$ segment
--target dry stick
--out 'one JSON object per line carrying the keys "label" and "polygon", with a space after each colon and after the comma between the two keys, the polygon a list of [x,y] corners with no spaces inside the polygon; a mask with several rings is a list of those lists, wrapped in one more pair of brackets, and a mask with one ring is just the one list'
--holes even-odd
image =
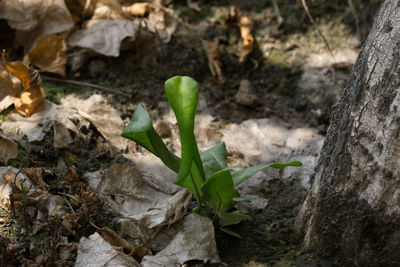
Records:
{"label": "dry stick", "polygon": [[358,15],[356,9],[352,0],[348,0],[348,4],[350,8],[351,12],[353,15],[356,21],[356,27],[357,33],[361,41],[362,36],[361,35],[360,24],[360,20]]}
{"label": "dry stick", "polygon": [[78,85],[88,87],[99,89],[110,93],[116,94],[130,98],[132,96],[129,94],[125,93],[115,90],[105,87],[89,83],[72,80],[55,78],[54,77],[42,76],[42,79],[49,81],[53,81],[63,83]]}
{"label": "dry stick", "polygon": [[305,0],[302,0],[302,4],[305,11],[311,22],[317,31],[319,35],[325,44],[331,55],[334,61],[335,61],[334,55],[327,41],[314,20],[310,13],[307,5]]}

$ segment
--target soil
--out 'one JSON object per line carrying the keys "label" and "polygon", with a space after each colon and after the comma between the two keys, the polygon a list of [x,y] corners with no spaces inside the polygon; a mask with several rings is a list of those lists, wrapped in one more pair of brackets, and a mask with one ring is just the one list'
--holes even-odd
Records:
{"label": "soil", "polygon": [[[165,109],[157,107],[166,100],[163,90],[163,82],[174,75],[188,75],[198,81],[210,114],[223,124],[238,123],[250,119],[277,117],[285,121],[292,127],[314,127],[323,135],[329,125],[331,106],[338,98],[352,67],[351,63],[331,65],[327,67],[316,67],[317,70],[326,69],[321,79],[330,78],[330,87],[325,90],[307,90],[299,86],[310,55],[329,52],[310,23],[299,1],[277,1],[283,22],[279,25],[277,11],[270,0],[202,1],[200,13],[188,8],[185,1],[174,1],[172,6],[186,25],[181,25],[168,44],[160,44],[155,36],[143,37],[134,48],[123,52],[118,58],[94,57],[90,61],[106,63],[99,71],[89,65],[78,72],[69,74],[69,78],[112,88],[131,95],[129,98],[79,86],[44,80],[44,86],[49,99],[57,104],[67,94],[74,93],[86,98],[95,92],[103,94],[120,115],[128,123],[138,103],[143,103],[155,118],[164,116]],[[301,252],[301,238],[294,233],[293,226],[296,215],[307,193],[306,189],[301,186],[297,176],[286,179],[271,179],[263,193],[269,201],[267,208],[249,212],[253,219],[231,228],[243,237],[239,240],[217,231],[217,243],[220,257],[229,266],[319,266],[325,264],[319,257]],[[52,184],[63,176],[58,170],[57,157],[62,156],[67,167],[75,166],[80,174],[105,168],[119,159],[108,153],[100,153],[97,146],[106,142],[94,127],[87,130],[86,136],[89,141],[60,150],[53,148],[52,132],[43,142],[26,144],[21,150],[18,158],[8,163],[18,168],[43,167],[50,173],[47,182]],[[360,43],[354,18],[345,0],[332,3],[317,0],[308,2],[310,10],[328,41],[332,50],[337,51],[347,48],[357,52]],[[253,33],[256,40],[256,47],[245,62],[239,64],[240,33],[238,28],[225,26],[224,19],[231,5],[235,5],[254,22]],[[218,35],[220,39],[220,55],[223,72],[228,81],[223,84],[215,84],[208,68],[207,58],[200,39]],[[242,79],[250,80],[258,101],[252,106],[246,106],[237,102],[235,97]],[[369,28],[373,5],[377,5],[379,1],[370,1],[371,5],[366,4],[361,15],[364,22],[360,27]],[[21,55],[22,50],[7,40],[0,39],[16,56]],[[98,226],[111,225],[112,214],[102,214]],[[0,221],[0,230],[10,227],[9,222]],[[88,227],[81,234],[87,236],[96,230]],[[48,237],[34,237],[45,243]],[[37,255],[49,248],[39,247]],[[11,29],[3,29],[10,32],[10,38],[14,38]],[[2,20],[0,29],[7,28]],[[9,111],[5,111],[0,116],[6,116]],[[191,264],[199,267],[200,262]],[[45,235],[49,232],[37,232]]]}

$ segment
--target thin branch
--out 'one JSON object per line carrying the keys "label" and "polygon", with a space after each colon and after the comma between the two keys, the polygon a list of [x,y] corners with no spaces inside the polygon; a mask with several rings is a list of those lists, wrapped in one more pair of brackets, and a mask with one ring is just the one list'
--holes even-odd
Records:
{"label": "thin branch", "polygon": [[93,88],[97,89],[110,93],[116,94],[127,97],[131,98],[131,95],[123,92],[112,89],[98,85],[93,84],[89,83],[72,80],[55,78],[54,77],[42,76],[43,81],[44,80],[57,82],[69,84],[78,85]]}
{"label": "thin branch", "polygon": [[331,55],[334,61],[335,61],[334,55],[326,39],[320,30],[318,26],[314,20],[310,13],[307,5],[305,0],[302,0],[302,4],[305,11],[311,22],[317,31],[319,35],[325,44]]}

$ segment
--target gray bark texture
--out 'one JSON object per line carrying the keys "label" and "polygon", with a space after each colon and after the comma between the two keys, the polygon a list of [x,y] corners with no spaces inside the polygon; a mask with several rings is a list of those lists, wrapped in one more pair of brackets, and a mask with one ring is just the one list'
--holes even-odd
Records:
{"label": "gray bark texture", "polygon": [[304,234],[304,249],[317,251],[324,258],[331,259],[334,265],[345,266],[400,266],[400,0],[385,0],[376,16],[374,24],[356,62],[342,98],[334,107],[331,124],[313,177],[312,186],[296,221],[297,231]]}

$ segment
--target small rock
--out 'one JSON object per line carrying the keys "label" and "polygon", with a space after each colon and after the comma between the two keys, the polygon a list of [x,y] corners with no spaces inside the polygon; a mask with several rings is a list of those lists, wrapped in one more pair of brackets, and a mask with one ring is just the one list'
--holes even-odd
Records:
{"label": "small rock", "polygon": [[257,103],[257,96],[254,91],[253,87],[249,80],[245,79],[244,79],[240,81],[240,86],[238,91],[235,95],[235,99],[237,103],[246,106],[251,106]]}

